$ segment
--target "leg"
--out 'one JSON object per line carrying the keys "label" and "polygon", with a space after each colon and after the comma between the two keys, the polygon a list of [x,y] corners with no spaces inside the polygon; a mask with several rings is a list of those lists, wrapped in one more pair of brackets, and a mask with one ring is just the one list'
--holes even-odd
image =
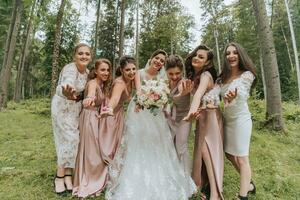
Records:
{"label": "leg", "polygon": [[200,139],[198,131],[196,133],[194,147],[193,165],[192,168],[192,178],[194,181],[197,187],[200,188],[202,187],[201,178],[202,160],[201,145],[198,143],[200,143]]}
{"label": "leg", "polygon": [[239,165],[240,169],[240,190],[239,192],[240,196],[247,196],[248,192],[250,188],[251,173],[251,169],[248,156],[245,156],[241,157],[237,157],[237,161]]}
{"label": "leg", "polygon": [[71,168],[66,168],[65,171],[65,175],[64,182],[66,186],[67,190],[71,191],[73,188],[72,179],[72,175],[73,169]]}
{"label": "leg", "polygon": [[57,166],[56,178],[55,176],[54,182],[55,192],[59,194],[63,193],[66,190],[64,182],[65,172],[65,168],[60,166]]}
{"label": "leg", "polygon": [[175,140],[175,145],[178,157],[181,164],[184,168],[185,173],[190,175],[190,162],[188,146],[188,140],[190,129],[190,123],[188,122],[183,121],[179,123],[178,131],[176,131]]}
{"label": "leg", "polygon": [[212,161],[211,158],[206,142],[204,142],[202,146],[202,153],[203,159],[205,164],[208,177],[210,188],[210,200],[220,199],[219,193],[217,187],[216,179],[214,174]]}
{"label": "leg", "polygon": [[238,173],[240,173],[240,167],[237,160],[237,157],[227,153],[225,153],[226,157],[232,164]]}

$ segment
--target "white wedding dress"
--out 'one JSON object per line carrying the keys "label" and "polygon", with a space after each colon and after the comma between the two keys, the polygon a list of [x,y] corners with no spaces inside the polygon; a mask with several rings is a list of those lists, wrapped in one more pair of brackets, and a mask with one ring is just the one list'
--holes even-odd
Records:
{"label": "white wedding dress", "polygon": [[[110,167],[110,180],[107,186],[106,199],[113,200],[186,200],[196,191],[196,187],[190,176],[185,174],[183,169],[178,160],[171,134],[162,110],[155,116],[146,109],[142,110],[138,113],[134,112],[135,102],[132,100],[129,105],[126,126],[121,146],[115,157],[114,161]],[[140,69],[141,80],[145,80],[145,71]]]}

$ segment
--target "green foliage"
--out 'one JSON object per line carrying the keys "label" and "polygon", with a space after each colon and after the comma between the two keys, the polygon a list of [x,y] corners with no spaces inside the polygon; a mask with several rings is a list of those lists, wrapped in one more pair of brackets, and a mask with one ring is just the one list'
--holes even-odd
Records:
{"label": "green foliage", "polygon": [[[297,91],[295,86],[296,86],[295,74],[296,72],[295,67],[294,56],[293,52],[290,32],[286,10],[285,6],[284,1],[274,1],[274,12],[273,27],[274,39],[279,70],[280,78],[281,82],[282,94],[283,100],[292,100],[296,101],[298,97]],[[289,59],[289,54],[287,53],[291,53],[290,54],[292,60]],[[285,40],[284,35],[286,38]],[[289,52],[288,51],[289,48]]]}
{"label": "green foliage", "polygon": [[[120,40],[119,36],[120,22],[120,12],[121,0],[116,1],[112,1],[104,0],[103,3],[104,8],[104,12],[101,17],[100,22],[98,34],[98,52],[97,57],[101,57],[109,59],[113,64],[117,60],[118,54],[118,45]],[[124,39],[132,39],[134,35],[133,22],[134,6],[133,1],[129,0],[130,1],[126,1],[125,22],[125,26]],[[126,46],[126,43],[123,45]]]}
{"label": "green foliage", "polygon": [[193,18],[189,15],[183,12],[183,8],[181,4],[177,0],[171,1],[149,1],[145,1],[141,7],[142,11],[142,18],[140,38],[140,68],[144,67],[147,61],[153,52],[157,49],[163,49],[167,52],[177,54],[184,56],[191,50],[188,44],[192,39],[188,29],[194,25]]}
{"label": "green foliage", "polygon": [[[203,31],[203,42],[211,47],[215,47],[214,33],[214,29],[218,30],[219,48],[220,53],[224,50],[224,45],[232,41],[240,43],[247,51],[255,64],[257,69],[258,81],[256,88],[256,97],[260,98],[264,98],[260,58],[260,45],[258,41],[255,18],[251,1],[245,0],[238,1],[234,1],[230,6],[224,6],[221,1],[200,1],[202,8],[206,11],[202,18],[207,21]],[[284,1],[273,1],[272,28],[279,70],[281,85],[282,96],[283,100],[291,100],[296,101],[298,97],[297,90],[296,71],[292,69],[287,48],[289,48],[292,62],[294,66],[294,58],[288,22]],[[298,48],[300,47],[300,19],[299,15],[300,11],[300,5],[299,1],[293,0],[288,2],[292,15]],[[286,42],[283,36],[283,32],[286,37]],[[215,11],[213,15],[213,7]],[[215,51],[216,56],[216,48]]]}
{"label": "green foliage", "polygon": [[[51,126],[51,120],[49,115],[50,99],[31,99],[17,104],[10,102],[7,109],[0,113],[0,185],[5,185],[5,187],[0,187],[0,195],[2,200],[19,199],[41,200],[44,199],[71,199],[70,195],[66,197],[59,198],[54,192],[53,187],[53,178],[55,173],[56,163],[55,151]],[[274,199],[278,200],[297,199],[300,195],[299,189],[300,185],[300,179],[299,175],[300,171],[300,145],[299,147],[300,137],[299,133],[300,125],[300,110],[299,106],[292,103],[284,103],[284,117],[286,121],[287,134],[281,134],[271,131],[260,125],[260,122],[264,120],[265,114],[265,101],[250,100],[250,108],[254,121],[254,125],[253,134],[251,139],[250,160],[253,173],[253,179],[257,187],[257,192],[256,196],[250,196],[250,199]],[[238,176],[233,167],[226,159],[225,163],[224,182],[224,195],[225,199],[232,199],[238,191],[239,180]],[[194,134],[191,133],[189,142],[190,152],[193,153]],[[99,197],[87,199],[104,200],[104,194]],[[47,116],[42,112],[47,110]]]}
{"label": "green foliage", "polygon": [[[0,1],[0,22],[1,20],[0,27],[0,49],[4,49],[5,48],[5,44],[7,35],[8,27],[9,29],[9,24],[11,16],[12,3],[14,2],[10,1]],[[4,54],[4,51],[0,51],[0,71],[2,67],[3,58]]]}
{"label": "green foliage", "polygon": [[[45,38],[41,40],[42,39],[36,39],[33,48],[33,53],[32,55],[34,59],[31,60],[35,63],[31,74],[33,77],[35,94],[46,95],[50,94],[51,85],[52,63],[52,59],[56,19],[56,13],[51,12],[50,7],[50,1],[49,4],[45,4],[42,9],[43,15],[41,15],[40,28],[45,34]],[[79,31],[82,27],[78,26],[74,21],[78,21],[79,14],[73,7],[72,9],[72,5],[69,1],[66,5],[62,27],[62,35],[60,45],[60,52],[59,63],[60,69],[68,63],[72,62],[73,58],[74,46],[78,42],[79,38]]]}

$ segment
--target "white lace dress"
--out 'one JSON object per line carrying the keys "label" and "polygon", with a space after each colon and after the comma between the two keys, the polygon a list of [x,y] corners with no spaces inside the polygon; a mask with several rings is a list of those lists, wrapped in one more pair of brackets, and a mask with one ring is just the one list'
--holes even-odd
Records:
{"label": "white lace dress", "polygon": [[77,68],[75,63],[70,63],[63,68],[60,74],[57,86],[55,95],[53,97],[51,104],[51,113],[53,129],[56,150],[57,156],[57,165],[66,168],[75,168],[75,162],[79,140],[79,114],[81,110],[81,101],[76,102],[76,101],[66,99],[66,98],[62,93],[62,86],[66,86],[67,84],[75,88],[77,94],[79,94],[84,90],[87,80],[87,72],[82,74],[78,72]]}
{"label": "white lace dress", "polygon": [[255,78],[253,74],[249,71],[245,71],[240,76],[229,83],[221,85],[221,94],[223,97],[229,91],[234,91],[237,87],[237,96],[227,107],[224,112],[224,129],[225,133],[224,138],[224,144],[225,152],[237,156],[247,156],[249,153],[250,140],[252,131],[252,125],[251,114],[248,107],[247,101],[249,97],[250,93],[251,86]]}
{"label": "white lace dress", "polygon": [[[123,139],[121,145],[113,163],[110,167],[110,180],[107,187],[106,199],[111,200],[186,200],[196,191],[196,187],[190,176],[186,177],[183,169],[179,162],[168,125],[162,111],[155,116],[146,109],[142,110],[138,113],[134,112],[135,102],[131,101],[128,108],[128,117]],[[145,80],[145,72],[141,69],[141,80]]]}

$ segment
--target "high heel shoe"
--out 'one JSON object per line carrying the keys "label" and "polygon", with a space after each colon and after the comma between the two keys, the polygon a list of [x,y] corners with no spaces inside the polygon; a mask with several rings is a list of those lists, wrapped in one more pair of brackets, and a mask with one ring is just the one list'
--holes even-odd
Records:
{"label": "high heel shoe", "polygon": [[253,185],[253,189],[248,191],[247,195],[248,194],[252,194],[255,195],[256,193],[256,187],[253,181],[251,179],[250,184],[251,185]]}
{"label": "high heel shoe", "polygon": [[64,179],[65,176],[61,177],[62,176],[55,175],[53,182],[54,188],[55,193],[60,196],[65,196],[66,188],[64,188],[64,190],[60,192],[57,192],[56,189],[56,182],[55,184],[56,179]]}
{"label": "high heel shoe", "polygon": [[[68,193],[72,193],[73,189],[72,187],[71,189],[67,187],[66,183],[64,183],[66,188],[66,190]],[[70,174],[65,174],[65,177],[72,177],[72,175]]]}

